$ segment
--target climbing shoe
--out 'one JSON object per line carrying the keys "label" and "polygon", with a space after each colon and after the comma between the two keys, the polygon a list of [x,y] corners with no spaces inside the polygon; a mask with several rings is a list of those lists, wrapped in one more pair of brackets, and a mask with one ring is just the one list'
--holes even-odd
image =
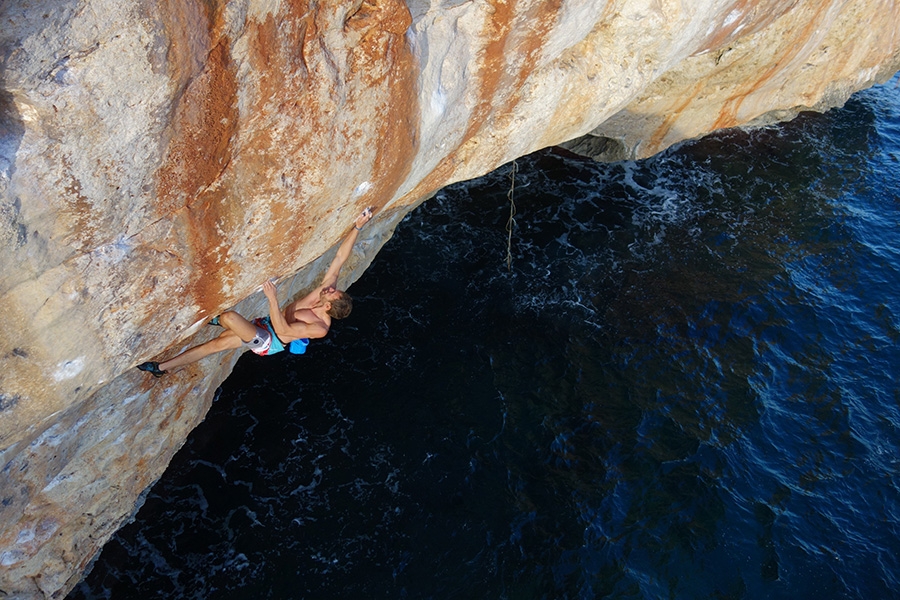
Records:
{"label": "climbing shoe", "polygon": [[163,371],[159,369],[159,363],[155,362],[146,362],[136,366],[139,370],[151,373],[155,377],[160,377],[169,371]]}
{"label": "climbing shoe", "polygon": [[208,322],[209,325],[218,326],[222,326],[219,321],[219,316],[216,316]]}

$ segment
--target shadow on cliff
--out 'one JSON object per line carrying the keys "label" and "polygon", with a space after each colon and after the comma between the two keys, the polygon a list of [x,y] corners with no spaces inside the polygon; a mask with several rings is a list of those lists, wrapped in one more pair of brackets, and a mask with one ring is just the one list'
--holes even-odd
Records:
{"label": "shadow on cliff", "polygon": [[[24,125],[13,98],[13,94],[7,89],[5,65],[9,52],[4,49],[0,49],[0,194],[10,181],[15,171],[15,160],[17,152],[25,131]],[[6,212],[7,207],[1,207],[0,211]]]}

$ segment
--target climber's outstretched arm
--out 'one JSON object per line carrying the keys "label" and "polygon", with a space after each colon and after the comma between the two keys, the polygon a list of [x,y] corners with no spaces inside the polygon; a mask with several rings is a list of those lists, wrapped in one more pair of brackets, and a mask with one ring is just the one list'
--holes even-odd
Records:
{"label": "climber's outstretched arm", "polygon": [[371,220],[373,216],[372,207],[367,207],[355,220],[353,229],[349,233],[340,246],[337,253],[323,279],[322,283],[320,287],[331,287],[336,286],[339,273],[344,264],[350,255],[359,233],[363,226]]}

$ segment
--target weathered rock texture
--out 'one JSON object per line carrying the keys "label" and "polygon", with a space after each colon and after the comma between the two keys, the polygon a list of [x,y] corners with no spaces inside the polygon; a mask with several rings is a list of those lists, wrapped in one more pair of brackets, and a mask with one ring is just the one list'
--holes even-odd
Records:
{"label": "weathered rock texture", "polygon": [[209,359],[158,381],[133,369],[138,362],[172,353],[213,333],[204,321],[228,307],[258,315],[265,307],[257,288],[265,277],[285,277],[285,297],[310,285],[359,210],[373,204],[380,212],[363,239],[347,281],[358,275],[408,209],[447,183],[478,176],[522,154],[589,134],[571,145],[614,158],[648,156],[678,141],[721,128],[785,118],[802,109],[838,106],[853,92],[886,79],[900,67],[900,4],[892,0],[606,0],[354,0],[345,2],[297,0],[2,0],[0,9],[0,387],[0,595],[19,598],[61,597],[74,585],[108,536],[123,522],[208,408],[213,391],[230,370],[237,355]]}

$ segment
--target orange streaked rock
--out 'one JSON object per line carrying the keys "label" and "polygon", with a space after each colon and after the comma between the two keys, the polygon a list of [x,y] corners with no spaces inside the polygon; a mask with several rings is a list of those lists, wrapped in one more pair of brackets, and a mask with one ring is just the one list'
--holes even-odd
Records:
{"label": "orange streaked rock", "polygon": [[0,241],[4,249],[0,276],[0,401],[0,589],[21,598],[59,597],[72,587],[103,543],[132,512],[137,498],[155,480],[208,408],[213,391],[229,372],[237,355],[209,359],[156,382],[133,368],[214,335],[204,321],[228,308],[255,315],[266,309],[258,288],[266,277],[280,277],[285,298],[310,287],[357,211],[370,204],[381,210],[357,248],[344,285],[356,278],[409,209],[449,183],[478,176],[537,148],[563,143],[615,159],[649,156],[675,143],[716,129],[786,119],[800,110],[838,106],[853,92],[886,79],[900,68],[900,6],[890,0],[703,0],[687,3],[670,0],[472,0],[444,4],[413,0],[356,0],[346,3],[299,0],[189,0],[179,3],[23,0],[0,4]]}

